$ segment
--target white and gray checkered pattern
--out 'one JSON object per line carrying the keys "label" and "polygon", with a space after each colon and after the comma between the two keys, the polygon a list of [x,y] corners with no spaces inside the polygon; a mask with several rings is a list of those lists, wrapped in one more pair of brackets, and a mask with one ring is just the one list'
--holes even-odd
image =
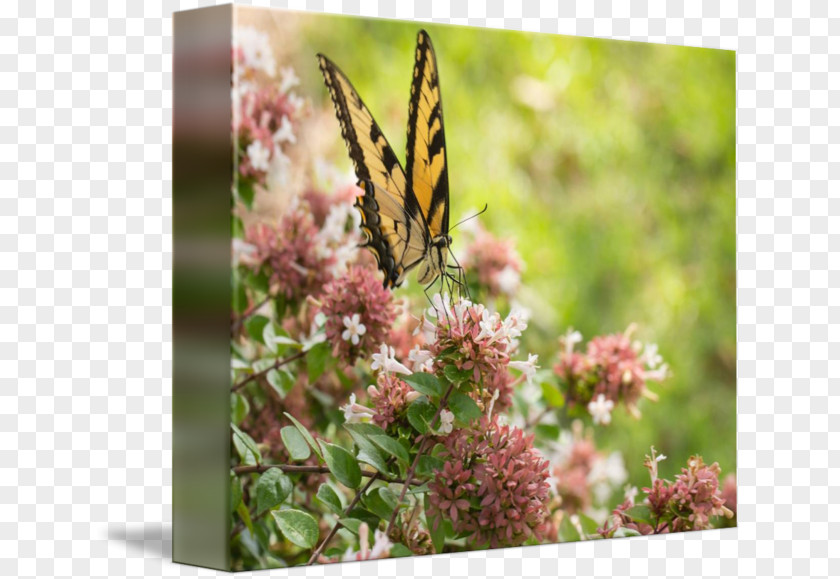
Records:
{"label": "white and gray checkered pattern", "polygon": [[[0,207],[0,324],[2,339],[0,406],[0,573],[15,576],[132,576],[217,575],[212,571],[170,563],[171,503],[171,86],[172,11],[196,7],[196,2],[98,2],[91,3],[5,2],[0,6]],[[280,7],[735,49],[738,53],[739,528],[666,537],[604,541],[291,570],[294,576],[577,576],[837,576],[840,507],[828,505],[831,491],[837,492],[840,439],[829,423],[840,411],[828,381],[840,368],[840,310],[838,306],[840,231],[838,193],[840,142],[840,3],[827,0],[804,2],[645,2],[471,2],[392,3],[384,0],[312,0],[271,3]]]}

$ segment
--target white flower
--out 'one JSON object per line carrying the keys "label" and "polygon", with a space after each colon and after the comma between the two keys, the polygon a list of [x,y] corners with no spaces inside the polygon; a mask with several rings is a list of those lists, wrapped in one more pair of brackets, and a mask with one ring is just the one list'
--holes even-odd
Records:
{"label": "white flower", "polygon": [[380,370],[386,372],[393,372],[405,374],[410,374],[413,372],[395,359],[395,351],[393,347],[390,347],[383,343],[380,347],[380,353],[372,355],[373,361],[370,368],[375,371]]}
{"label": "white flower", "polygon": [[369,555],[369,559],[378,559],[388,557],[393,544],[389,539],[387,535],[384,531],[377,529],[374,536],[374,543]]}
{"label": "white flower", "polygon": [[437,430],[443,434],[447,434],[451,433],[453,429],[454,415],[451,411],[445,409],[440,412],[440,425]]}
{"label": "white flower", "polygon": [[644,350],[641,357],[650,369],[654,369],[661,365],[663,361],[662,356],[658,352],[658,345],[651,343],[649,343],[644,346]]}
{"label": "white flower", "polygon": [[280,92],[284,93],[288,92],[291,88],[300,84],[300,81],[292,67],[283,67],[280,72],[281,80],[280,87]]}
{"label": "white flower", "polygon": [[437,293],[432,296],[432,307],[428,308],[427,315],[438,319],[446,319],[448,314],[448,309],[451,303],[448,293],[443,294]]}
{"label": "white flower", "polygon": [[348,219],[359,212],[354,210],[353,205],[346,203],[338,203],[331,207],[325,219],[324,224],[319,234],[326,241],[334,243],[341,241],[346,236],[347,223]]}
{"label": "white flower", "polygon": [[350,341],[354,346],[359,344],[360,337],[364,335],[366,331],[366,327],[360,321],[360,316],[358,313],[354,313],[352,317],[348,316],[344,316],[342,321],[346,329],[342,332],[342,339],[346,341]]}
{"label": "white flower", "polygon": [[294,133],[292,124],[288,117],[284,115],[281,120],[280,125],[273,135],[272,138],[275,145],[279,145],[285,142],[296,143],[296,137]]}
{"label": "white flower", "polygon": [[261,141],[257,140],[252,142],[247,149],[247,154],[253,168],[260,171],[268,171],[269,167],[269,163],[271,156],[271,150],[264,146]]}
{"label": "white flower", "polygon": [[567,356],[570,356],[573,352],[575,345],[583,340],[581,333],[577,331],[570,327],[563,338],[563,342],[565,347],[565,352]]}
{"label": "white flower", "polygon": [[513,295],[519,288],[521,278],[519,273],[512,267],[508,265],[496,274],[495,279],[497,286],[502,293],[509,296]]}
{"label": "white flower", "polygon": [[525,377],[527,382],[530,384],[535,376],[538,366],[536,364],[538,357],[536,354],[528,354],[528,361],[513,361],[509,362],[509,367],[522,372]]}
{"label": "white flower", "polygon": [[247,265],[255,265],[256,263],[257,247],[244,241],[239,238],[233,238],[232,245],[233,263],[238,265],[240,263]]}
{"label": "white flower", "polygon": [[240,27],[236,29],[236,44],[241,48],[245,65],[246,66],[255,70],[261,70],[271,77],[275,76],[276,70],[276,64],[270,44],[268,35],[259,31],[252,27]]}
{"label": "white flower", "polygon": [[430,351],[421,349],[419,345],[415,345],[409,353],[408,358],[413,364],[413,370],[416,372],[431,372],[434,364],[434,358]]}
{"label": "white flower", "polygon": [[290,104],[294,110],[296,112],[300,111],[303,107],[305,102],[303,98],[297,95],[296,93],[291,92],[287,94],[287,98]]}
{"label": "white flower", "polygon": [[614,452],[605,458],[597,458],[592,465],[592,467],[587,477],[587,481],[591,487],[598,503],[605,503],[612,493],[612,489],[620,486],[627,480],[627,474],[622,457],[619,452]]}
{"label": "white flower", "polygon": [[267,176],[267,182],[270,189],[274,187],[286,185],[289,174],[289,169],[291,165],[291,159],[283,153],[279,146],[273,147],[273,156],[270,163],[269,172]]}
{"label": "white flower", "polygon": [[599,394],[597,398],[588,404],[587,409],[592,416],[594,424],[609,424],[611,421],[611,412],[614,406],[614,402],[605,398],[604,394]]}
{"label": "white flower", "polygon": [[364,418],[373,417],[375,413],[374,410],[357,403],[355,394],[351,394],[348,403],[340,408],[344,413],[345,421],[347,423],[358,423]]}

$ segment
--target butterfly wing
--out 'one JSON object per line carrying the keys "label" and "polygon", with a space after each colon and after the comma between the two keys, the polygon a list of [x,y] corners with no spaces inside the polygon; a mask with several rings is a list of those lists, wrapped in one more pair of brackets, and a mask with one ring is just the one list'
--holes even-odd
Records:
{"label": "butterfly wing", "polygon": [[406,158],[407,190],[412,191],[422,212],[432,237],[449,234],[449,194],[442,103],[435,53],[429,35],[422,29],[418,35],[409,109]]}
{"label": "butterfly wing", "polygon": [[418,201],[407,184],[405,174],[396,156],[373,117],[344,73],[329,59],[319,54],[319,64],[336,110],[342,133],[360,185],[365,191],[365,195],[358,198],[356,204],[362,215],[362,226],[367,238],[367,246],[371,248],[385,277],[384,282],[385,288],[400,285],[407,271],[423,260],[430,240],[429,230],[424,221]]}

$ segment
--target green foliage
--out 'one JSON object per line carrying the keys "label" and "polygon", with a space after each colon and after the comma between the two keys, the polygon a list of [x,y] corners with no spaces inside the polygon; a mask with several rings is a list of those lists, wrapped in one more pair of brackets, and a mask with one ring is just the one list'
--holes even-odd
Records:
{"label": "green foliage", "polygon": [[324,459],[319,446],[306,427],[301,424],[298,420],[288,413],[284,412],[284,414],[294,425],[298,430],[301,435],[306,441],[312,449],[322,460]]}
{"label": "green foliage", "polygon": [[297,461],[302,461],[308,459],[311,454],[310,447],[296,426],[286,426],[281,429],[281,437],[285,446],[289,452],[291,459]]}
{"label": "green foliage", "polygon": [[465,424],[481,416],[482,412],[474,400],[461,392],[454,391],[450,394],[447,405],[452,412],[457,420]]}
{"label": "green foliage", "polygon": [[314,547],[318,540],[319,534],[317,522],[313,517],[305,512],[293,509],[285,509],[281,510],[276,510],[271,512],[279,530],[289,541],[300,547],[308,549]]}
{"label": "green foliage", "polygon": [[271,468],[263,473],[259,478],[256,484],[256,512],[261,513],[264,511],[275,507],[284,501],[293,492],[293,486],[291,480],[278,468]]}
{"label": "green foliage", "polygon": [[362,477],[360,468],[354,456],[342,447],[329,443],[319,441],[323,454],[325,460],[331,472],[339,482],[350,488],[354,489],[360,486]]}
{"label": "green foliage", "polygon": [[405,376],[401,379],[415,390],[431,398],[436,398],[441,396],[443,392],[443,388],[439,380],[434,375],[426,373],[420,372]]}

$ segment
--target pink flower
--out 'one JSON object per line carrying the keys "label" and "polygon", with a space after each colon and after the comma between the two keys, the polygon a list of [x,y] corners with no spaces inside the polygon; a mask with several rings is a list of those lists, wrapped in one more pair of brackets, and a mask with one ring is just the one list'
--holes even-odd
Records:
{"label": "pink flower", "polygon": [[511,299],[519,289],[523,262],[514,247],[513,239],[498,239],[479,225],[475,226],[473,240],[467,247],[462,264],[469,277],[474,277],[479,289],[486,291],[487,300],[492,300],[501,296]]}
{"label": "pink flower", "polygon": [[373,270],[357,266],[351,266],[347,273],[329,282],[323,289],[320,311],[326,316],[325,331],[327,340],[332,346],[333,356],[352,366],[358,357],[368,357],[381,342],[385,340],[396,317],[396,311],[390,291],[384,289]]}
{"label": "pink flower", "polygon": [[379,372],[377,379],[377,385],[368,387],[367,391],[375,410],[372,420],[374,424],[386,429],[392,424],[402,422],[409,404],[419,396],[418,392],[414,390],[407,384],[389,372]]}
{"label": "pink flower", "polygon": [[456,534],[468,534],[467,542],[477,547],[487,545],[491,548],[520,545],[532,536],[540,541],[548,527],[548,464],[533,447],[533,435],[527,436],[518,428],[498,424],[497,417],[484,416],[474,428],[455,430],[442,440],[445,449],[441,455],[445,462],[443,468],[435,473],[435,479],[430,483],[428,519],[434,530],[446,519],[451,522]]}

